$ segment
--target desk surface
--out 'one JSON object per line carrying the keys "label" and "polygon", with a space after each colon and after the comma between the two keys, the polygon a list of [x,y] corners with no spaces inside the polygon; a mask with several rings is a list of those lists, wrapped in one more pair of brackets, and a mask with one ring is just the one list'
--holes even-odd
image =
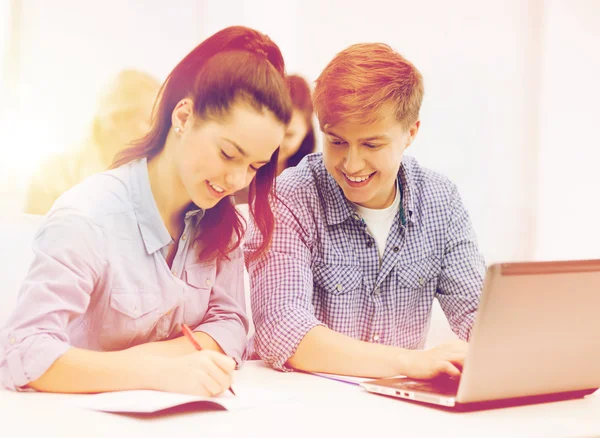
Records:
{"label": "desk surface", "polygon": [[260,362],[248,362],[236,374],[234,381],[243,384],[260,384],[264,387],[289,393],[291,398],[283,402],[236,412],[218,411],[188,411],[147,416],[118,415],[85,410],[68,406],[58,402],[64,395],[55,394],[0,392],[0,424],[2,436],[29,437],[89,438],[94,437],[167,437],[180,438],[192,436],[213,437],[278,437],[301,436],[313,437],[440,436],[480,437],[485,436],[600,436],[600,391],[584,399],[465,413],[455,413],[371,394],[356,386],[302,373],[283,373],[271,370]]}

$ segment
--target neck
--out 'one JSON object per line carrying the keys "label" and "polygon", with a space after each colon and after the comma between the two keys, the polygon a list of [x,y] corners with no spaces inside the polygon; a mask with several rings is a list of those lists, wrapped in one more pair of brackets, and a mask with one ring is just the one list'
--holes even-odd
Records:
{"label": "neck", "polygon": [[177,239],[183,228],[183,218],[186,210],[191,203],[191,201],[178,175],[174,164],[165,147],[160,153],[148,162],[148,171],[151,189],[160,214],[163,221],[172,238]]}
{"label": "neck", "polygon": [[286,168],[286,161],[278,161],[277,166],[276,172],[276,176],[279,176]]}

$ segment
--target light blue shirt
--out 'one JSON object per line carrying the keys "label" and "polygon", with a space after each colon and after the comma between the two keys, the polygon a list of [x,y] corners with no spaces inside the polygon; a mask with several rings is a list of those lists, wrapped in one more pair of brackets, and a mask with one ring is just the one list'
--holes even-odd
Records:
{"label": "light blue shirt", "polygon": [[16,389],[38,378],[63,354],[71,347],[100,351],[122,350],[138,344],[180,337],[183,323],[214,338],[225,352],[239,363],[245,350],[248,323],[245,311],[242,250],[238,248],[226,261],[199,262],[199,249],[193,239],[201,229],[202,210],[189,211],[185,218],[185,225],[171,269],[166,262],[166,255],[173,242],[161,218],[150,188],[146,159],[140,159],[113,170],[92,176],[59,197],[36,234],[33,245],[34,258],[20,291],[17,307],[0,333],[0,382],[5,388]]}

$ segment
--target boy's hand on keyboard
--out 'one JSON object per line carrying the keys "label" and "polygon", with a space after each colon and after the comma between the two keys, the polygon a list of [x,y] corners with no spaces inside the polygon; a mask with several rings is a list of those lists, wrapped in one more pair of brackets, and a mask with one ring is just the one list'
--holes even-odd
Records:
{"label": "boy's hand on keyboard", "polygon": [[468,343],[461,340],[455,340],[427,350],[407,350],[405,355],[402,356],[403,365],[401,374],[405,374],[408,377],[419,379],[431,379],[440,376],[446,375],[456,378],[460,377],[468,349]]}

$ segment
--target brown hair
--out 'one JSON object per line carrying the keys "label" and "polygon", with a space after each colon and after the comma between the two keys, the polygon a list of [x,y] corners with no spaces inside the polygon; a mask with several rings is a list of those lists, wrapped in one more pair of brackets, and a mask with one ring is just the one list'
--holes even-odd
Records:
{"label": "brown hair", "polygon": [[292,102],[293,109],[299,110],[304,116],[307,123],[308,129],[307,133],[303,139],[299,148],[286,162],[286,167],[296,166],[306,155],[315,152],[315,134],[312,120],[313,112],[313,107],[310,88],[305,79],[297,75],[289,75],[286,79],[286,84],[289,90]]}
{"label": "brown hair", "polygon": [[335,56],[317,79],[313,101],[321,129],[327,126],[333,126],[343,120],[373,123],[380,117],[378,111],[385,103],[391,103],[394,109],[396,118],[408,129],[418,118],[424,92],[423,79],[421,74],[415,66],[386,44],[376,43],[354,44]]}
{"label": "brown hair", "polygon": [[[188,96],[194,100],[194,112],[202,119],[225,116],[234,102],[240,99],[259,111],[268,110],[283,124],[289,123],[291,116],[291,101],[284,82],[285,72],[284,60],[278,46],[265,35],[255,30],[240,26],[233,26],[217,32],[194,48],[171,72],[162,87],[154,107],[152,125],[148,134],[116,157],[112,167],[117,167],[135,159],[146,157],[150,159],[162,150],[171,127],[171,115],[177,103]],[[202,221],[202,231],[195,239],[201,246],[200,259],[227,258],[228,254],[240,245],[245,226],[245,221],[235,207],[230,197],[225,197],[214,207],[207,210]],[[269,246],[274,226],[274,220],[268,199],[273,190],[278,154],[277,149],[269,163],[260,168],[250,185],[250,213],[264,239],[254,257],[259,257]]]}

